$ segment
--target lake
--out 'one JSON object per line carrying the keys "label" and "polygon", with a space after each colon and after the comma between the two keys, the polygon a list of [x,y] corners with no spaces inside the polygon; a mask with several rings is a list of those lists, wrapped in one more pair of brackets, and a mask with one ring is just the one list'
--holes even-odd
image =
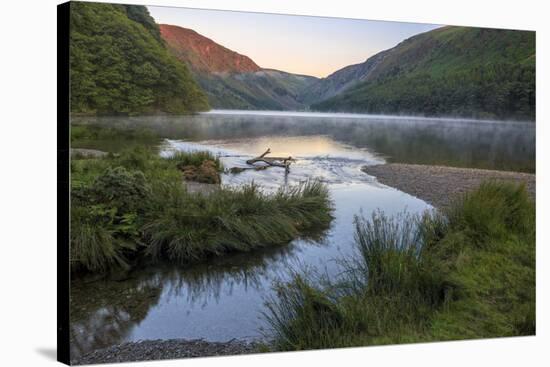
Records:
{"label": "lake", "polygon": [[[107,279],[78,279],[71,283],[71,333],[72,357],[97,349],[127,341],[179,338],[225,341],[235,338],[254,339],[270,334],[261,312],[265,310],[264,302],[273,295],[272,283],[288,278],[293,269],[310,268],[337,277],[341,269],[336,260],[353,254],[353,218],[360,213],[369,217],[374,210],[382,210],[389,215],[403,212],[418,213],[433,209],[421,200],[395,189],[379,184],[376,179],[362,172],[360,167],[388,162],[434,164],[529,172],[535,172],[535,125],[531,123],[332,114],[215,111],[193,116],[168,116],[73,118],[72,124],[93,124],[125,128],[148,127],[164,137],[159,154],[166,156],[176,151],[209,150],[219,156],[225,168],[244,167],[246,159],[259,155],[269,147],[274,156],[292,156],[297,159],[287,174],[280,168],[221,175],[223,185],[239,185],[253,181],[268,191],[273,191],[284,185],[294,185],[311,178],[320,178],[328,185],[334,205],[334,220],[326,234],[318,241],[296,240],[285,246],[229,256],[192,266],[182,266],[159,264]],[[119,150],[125,148],[121,143],[105,141],[101,146]]]}

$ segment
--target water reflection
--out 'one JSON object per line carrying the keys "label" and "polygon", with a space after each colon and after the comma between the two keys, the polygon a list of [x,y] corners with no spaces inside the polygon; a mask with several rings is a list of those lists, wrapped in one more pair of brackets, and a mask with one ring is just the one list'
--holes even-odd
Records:
{"label": "water reflection", "polygon": [[71,357],[74,358],[82,353],[111,345],[115,341],[124,339],[130,332],[133,326],[142,321],[146,316],[150,308],[158,303],[162,289],[161,282],[155,279],[129,278],[122,282],[112,281],[102,281],[90,282],[73,280],[71,284],[71,308],[70,319]]}
{"label": "water reflection", "polygon": [[395,118],[363,115],[356,118],[348,118],[335,114],[299,114],[295,116],[289,116],[282,114],[274,115],[202,114],[194,116],[178,116],[74,118],[72,123],[86,123],[116,125],[123,127],[134,126],[144,126],[154,129],[164,137],[197,141],[211,140],[242,139],[275,136],[293,136],[326,135],[332,139],[359,148],[365,148],[393,162],[448,165],[466,167],[535,172],[535,124],[522,122],[483,122],[468,120],[405,118]]}
{"label": "water reflection", "polygon": [[326,136],[271,136],[245,139],[208,140],[200,142],[193,142],[177,140],[166,140],[162,146],[160,154],[166,157],[176,151],[202,151],[206,150],[220,157],[223,166],[227,168],[238,167],[247,168],[246,160],[263,153],[268,146],[271,150],[273,156],[292,156],[295,160],[290,167],[290,174],[286,175],[283,167],[272,167],[266,170],[247,170],[237,174],[222,174],[222,181],[224,185],[236,186],[253,182],[261,183],[263,189],[273,191],[282,186],[295,185],[310,179],[319,179],[328,184],[355,183],[363,183],[368,181],[374,184],[374,180],[362,172],[361,168],[365,165],[382,164],[384,160],[366,149],[355,148],[335,141]]}
{"label": "water reflection", "polygon": [[[273,280],[285,277],[279,270],[296,262],[295,243],[290,245],[266,249],[252,253],[237,254],[195,265],[179,266],[164,263],[147,266],[138,271],[134,270],[127,274],[113,276],[99,280],[88,278],[73,280],[71,286],[71,353],[73,358],[83,353],[112,345],[124,340],[139,340],[143,330],[135,330],[147,317],[152,309],[165,307],[172,300],[178,300],[175,307],[169,314],[170,318],[181,316],[188,318],[190,322],[182,326],[181,333],[186,334],[185,328],[191,323],[201,321],[192,319],[195,310],[206,310],[209,305],[218,305],[221,298],[230,297],[236,292],[255,293],[270,285]],[[167,324],[157,323],[156,328],[160,338],[165,336],[174,323],[179,323],[177,319],[167,319]],[[322,246],[322,243],[308,243],[314,246]],[[241,306],[241,311],[250,308]],[[146,338],[151,339],[148,332]]]}

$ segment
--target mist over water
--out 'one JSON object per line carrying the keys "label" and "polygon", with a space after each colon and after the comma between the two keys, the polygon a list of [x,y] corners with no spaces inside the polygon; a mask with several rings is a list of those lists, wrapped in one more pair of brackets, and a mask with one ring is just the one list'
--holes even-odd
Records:
{"label": "mist over water", "polygon": [[267,326],[261,315],[266,297],[272,296],[273,281],[288,279],[291,269],[315,268],[336,277],[341,270],[336,260],[353,252],[353,216],[361,212],[367,216],[378,208],[390,215],[402,212],[420,213],[431,208],[428,204],[407,194],[383,185],[361,171],[361,166],[395,162],[448,165],[534,172],[535,138],[535,124],[481,122],[433,119],[427,120],[365,116],[349,118],[327,114],[229,114],[216,112],[191,116],[92,118],[73,119],[73,123],[89,123],[126,128],[143,127],[152,128],[164,138],[159,154],[167,156],[176,151],[208,150],[219,156],[225,168],[246,166],[245,161],[271,148],[273,156],[292,156],[297,159],[286,176],[282,168],[274,167],[259,171],[248,170],[236,175],[226,173],[221,176],[223,185],[240,185],[254,181],[268,191],[317,177],[327,183],[334,205],[334,220],[324,237],[318,241],[296,240],[287,245],[243,254],[230,255],[201,264],[184,266],[161,264],[133,271],[120,279],[73,280],[71,299],[71,335],[73,356],[126,341],[135,341],[144,339],[199,338],[214,341],[226,341],[233,338],[252,339],[261,337]]}
{"label": "mist over water", "polygon": [[73,119],[73,123],[91,123],[103,125],[132,126],[146,127],[156,131],[166,138],[177,140],[195,141],[237,139],[247,139],[255,137],[314,136],[324,135],[335,141],[357,148],[364,149],[388,162],[441,165],[527,172],[535,172],[535,124],[528,122],[507,122],[454,119],[366,115],[357,114],[254,111],[212,111],[212,112],[189,116],[120,117],[81,118]]}

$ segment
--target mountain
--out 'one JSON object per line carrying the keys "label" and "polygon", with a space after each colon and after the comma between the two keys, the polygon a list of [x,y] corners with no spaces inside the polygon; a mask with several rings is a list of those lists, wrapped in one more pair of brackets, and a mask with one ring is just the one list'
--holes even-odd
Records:
{"label": "mountain", "polygon": [[252,60],[248,57],[226,48],[190,29],[169,25],[161,24],[160,29],[161,35],[167,46],[176,57],[187,65],[193,73],[197,81],[207,94],[210,103],[214,108],[233,109],[293,110],[305,109],[307,106],[302,97],[306,89],[319,79],[314,77],[294,74],[276,70],[261,68]]}
{"label": "mountain", "polygon": [[[402,42],[395,47],[369,58],[365,63],[345,68],[318,82],[313,88],[317,88],[320,101],[312,104],[311,110],[436,115],[449,115],[486,118],[524,119],[535,120],[535,32],[448,26],[417,35]],[[330,96],[339,86],[344,86],[337,94]],[[322,101],[324,95],[331,97]],[[308,101],[315,99],[309,96]]]}
{"label": "mountain", "polygon": [[189,67],[198,72],[214,73],[217,72],[242,73],[259,71],[262,69],[248,57],[226,48],[205,37],[190,29],[180,27],[171,25],[161,24],[159,26],[162,37],[173,52],[178,58],[188,63]]}
{"label": "mountain", "polygon": [[334,96],[366,79],[372,69],[384,58],[385,52],[381,52],[362,63],[351,65],[345,67],[333,73],[325,78],[319,79],[309,87],[302,97],[302,98],[306,103],[310,103],[322,101]]}
{"label": "mountain", "polygon": [[245,73],[228,73],[196,74],[196,79],[208,95],[210,104],[215,108],[234,109],[284,110],[304,110],[307,106],[300,97],[304,91],[316,78],[308,76],[298,75],[270,69],[263,69],[257,72]]}
{"label": "mountain", "polygon": [[177,113],[187,113],[209,109],[206,96],[194,80],[186,66],[175,58],[166,48],[160,36],[160,30],[144,6],[106,4],[100,3],[71,2],[70,21],[70,38],[71,112],[86,114],[134,114],[160,112]]}

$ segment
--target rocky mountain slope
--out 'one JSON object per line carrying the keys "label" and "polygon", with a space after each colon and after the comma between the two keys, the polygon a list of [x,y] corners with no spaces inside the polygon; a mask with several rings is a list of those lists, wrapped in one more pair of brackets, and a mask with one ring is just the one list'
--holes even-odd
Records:
{"label": "rocky mountain slope", "polygon": [[248,57],[226,48],[216,43],[210,39],[199,34],[193,30],[171,25],[161,24],[159,26],[162,37],[173,52],[180,59],[185,60],[189,67],[198,72],[213,73],[220,72],[239,73],[243,73],[260,71],[262,69]]}
{"label": "rocky mountain slope", "polygon": [[172,25],[160,25],[161,35],[171,52],[188,66],[193,73],[197,81],[206,92],[212,108],[231,109],[293,110],[304,110],[307,106],[302,96],[311,84],[318,80],[317,78],[268,69],[263,69],[248,57],[226,48],[192,30]]}

